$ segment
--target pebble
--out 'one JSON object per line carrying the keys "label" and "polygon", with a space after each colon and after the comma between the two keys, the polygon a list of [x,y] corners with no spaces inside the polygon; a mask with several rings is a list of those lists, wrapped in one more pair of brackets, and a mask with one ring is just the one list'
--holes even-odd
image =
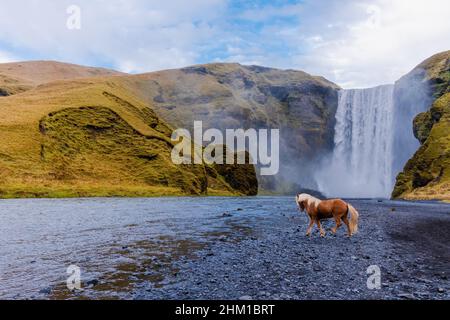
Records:
{"label": "pebble", "polygon": [[238,299],[244,301],[248,301],[253,300],[252,296],[246,295],[242,296]]}
{"label": "pebble", "polygon": [[86,285],[90,287],[94,287],[94,286],[98,285],[99,281],[100,280],[94,279],[88,281],[87,280]]}
{"label": "pebble", "polygon": [[413,294],[405,293],[401,293],[399,294],[398,295],[399,299],[400,298],[412,300],[416,298],[415,297]]}
{"label": "pebble", "polygon": [[38,292],[41,294],[45,294],[47,295],[51,294],[51,288],[49,287],[42,289]]}

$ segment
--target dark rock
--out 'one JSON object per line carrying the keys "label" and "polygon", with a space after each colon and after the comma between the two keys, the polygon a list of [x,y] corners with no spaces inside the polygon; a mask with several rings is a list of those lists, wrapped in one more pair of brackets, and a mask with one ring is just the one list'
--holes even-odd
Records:
{"label": "dark rock", "polygon": [[99,284],[99,280],[95,279],[94,279],[87,281],[86,284],[88,287],[93,287]]}
{"label": "dark rock", "polygon": [[53,290],[49,287],[42,289],[38,292],[41,294],[50,295],[52,291]]}
{"label": "dark rock", "polygon": [[413,300],[415,299],[415,296],[413,294],[405,293],[399,293],[397,296],[400,298],[404,299]]}

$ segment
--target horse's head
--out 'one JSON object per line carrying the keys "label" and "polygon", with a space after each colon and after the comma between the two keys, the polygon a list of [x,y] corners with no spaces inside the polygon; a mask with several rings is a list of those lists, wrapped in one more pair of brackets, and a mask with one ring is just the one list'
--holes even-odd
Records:
{"label": "horse's head", "polygon": [[308,202],[308,195],[306,194],[298,194],[296,200],[299,207],[302,212],[305,211],[306,206]]}
{"label": "horse's head", "polygon": [[302,202],[298,202],[298,204],[300,208],[301,211],[303,212],[305,209],[305,201],[300,201]]}

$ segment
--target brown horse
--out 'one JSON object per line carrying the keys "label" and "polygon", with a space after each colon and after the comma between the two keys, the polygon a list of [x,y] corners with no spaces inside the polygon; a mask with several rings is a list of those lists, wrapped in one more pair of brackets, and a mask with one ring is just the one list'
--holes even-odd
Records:
{"label": "brown horse", "polygon": [[325,237],[325,231],[321,225],[320,220],[334,218],[336,225],[331,231],[334,235],[342,224],[341,220],[344,222],[348,230],[348,236],[354,235],[358,230],[358,225],[359,213],[353,206],[340,199],[321,200],[307,194],[298,194],[296,198],[297,205],[301,211],[306,211],[306,212],[310,219],[309,226],[306,235],[310,236],[314,223],[316,223],[320,231],[320,236]]}

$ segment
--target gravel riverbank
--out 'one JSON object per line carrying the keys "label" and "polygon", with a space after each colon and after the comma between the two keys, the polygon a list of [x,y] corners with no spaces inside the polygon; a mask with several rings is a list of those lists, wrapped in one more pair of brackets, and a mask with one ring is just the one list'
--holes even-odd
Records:
{"label": "gravel riverbank", "polygon": [[[307,222],[306,215],[296,212],[295,207],[281,206],[270,215],[260,220],[251,220],[246,233],[233,236],[220,237],[199,254],[199,258],[192,261],[182,261],[177,264],[181,271],[176,276],[166,280],[165,285],[159,288],[150,287],[144,292],[137,292],[135,298],[146,299],[354,299],[449,299],[450,243],[450,206],[430,203],[383,202],[373,201],[350,201],[359,209],[361,216],[360,232],[352,238],[345,238],[345,227],[340,228],[337,237],[328,232],[325,239],[320,238],[317,229],[311,238],[304,237]],[[375,264],[381,271],[381,289],[370,290],[367,286],[367,269]],[[233,215],[222,217],[233,222]],[[331,221],[325,225],[329,229],[334,225]]]}

